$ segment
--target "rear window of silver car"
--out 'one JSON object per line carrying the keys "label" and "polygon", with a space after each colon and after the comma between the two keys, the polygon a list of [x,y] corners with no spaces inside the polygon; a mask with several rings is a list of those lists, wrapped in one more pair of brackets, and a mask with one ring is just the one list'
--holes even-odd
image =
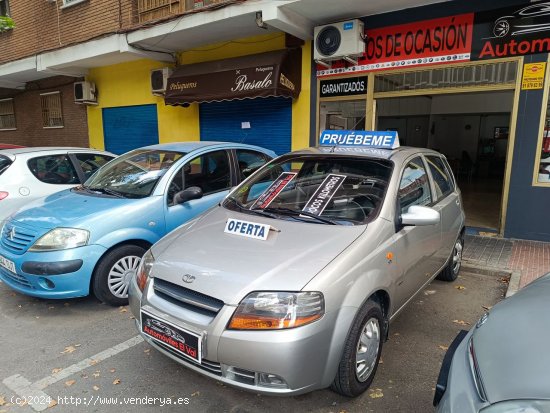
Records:
{"label": "rear window of silver car", "polygon": [[236,189],[224,203],[226,208],[252,214],[264,214],[279,219],[288,219],[316,223],[325,223],[345,225],[359,225],[369,222],[376,216],[384,198],[394,165],[391,161],[380,159],[359,158],[321,155],[292,155],[278,158]]}
{"label": "rear window of silver car", "polygon": [[8,167],[12,164],[12,160],[7,157],[3,156],[0,155],[0,175],[8,169]]}

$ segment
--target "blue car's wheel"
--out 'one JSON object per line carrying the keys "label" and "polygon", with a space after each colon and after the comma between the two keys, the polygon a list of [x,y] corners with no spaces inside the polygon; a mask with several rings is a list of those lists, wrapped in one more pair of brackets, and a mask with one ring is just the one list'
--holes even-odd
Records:
{"label": "blue car's wheel", "polygon": [[108,304],[115,306],[126,305],[128,302],[128,290],[130,282],[134,278],[141,259],[146,250],[141,247],[136,245],[122,245],[110,251],[101,259],[94,272],[92,283],[93,292],[98,299]]}

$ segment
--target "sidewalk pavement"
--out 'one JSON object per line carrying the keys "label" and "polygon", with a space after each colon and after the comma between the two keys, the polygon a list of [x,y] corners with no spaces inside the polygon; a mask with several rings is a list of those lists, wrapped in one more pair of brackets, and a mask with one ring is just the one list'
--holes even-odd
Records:
{"label": "sidewalk pavement", "polygon": [[486,270],[505,271],[512,274],[510,285],[512,290],[520,289],[534,280],[550,271],[550,243],[542,242],[469,235],[465,235],[465,240],[463,254],[463,262],[465,267],[482,268]]}

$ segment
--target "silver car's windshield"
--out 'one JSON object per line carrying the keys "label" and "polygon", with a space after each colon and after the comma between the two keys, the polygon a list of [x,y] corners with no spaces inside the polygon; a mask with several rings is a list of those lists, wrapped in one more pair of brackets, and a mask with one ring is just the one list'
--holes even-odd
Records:
{"label": "silver car's windshield", "polygon": [[157,183],[170,167],[185,154],[180,152],[153,150],[135,150],[117,158],[99,169],[93,176],[89,178],[83,186],[85,190],[102,193],[118,197],[135,198],[141,198],[148,197],[153,191]]}
{"label": "silver car's windshield", "polygon": [[393,164],[389,161],[380,159],[358,158],[324,155],[291,155],[282,157],[266,166],[263,170],[253,176],[251,180],[244,183],[224,202],[224,208],[252,214],[257,214],[279,219],[290,219],[309,222],[328,224],[356,225],[368,222],[375,216],[382,203],[391,174]]}

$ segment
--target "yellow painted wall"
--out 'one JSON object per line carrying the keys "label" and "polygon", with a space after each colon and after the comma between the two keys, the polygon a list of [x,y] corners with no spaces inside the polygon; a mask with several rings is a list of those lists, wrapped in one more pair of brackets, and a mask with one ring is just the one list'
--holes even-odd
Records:
{"label": "yellow painted wall", "polygon": [[98,90],[98,106],[88,106],[88,123],[90,146],[94,148],[104,149],[104,141],[102,115],[102,108],[152,104],[156,103],[159,129],[159,141],[162,143],[180,141],[188,141],[199,140],[200,136],[199,131],[198,106],[194,105],[188,108],[166,106],[162,97],[152,96],[150,89],[150,70],[165,67],[167,64],[148,60],[140,60],[90,70],[87,80],[95,82]]}
{"label": "yellow painted wall", "polygon": [[[157,108],[160,142],[189,141],[200,139],[199,116],[199,104],[192,104],[189,108],[166,106],[162,97],[154,97],[150,91],[150,70],[165,67],[165,63],[148,60],[140,60],[92,69],[86,79],[95,83],[98,90],[98,106],[88,106],[88,122],[90,147],[104,149],[102,114],[102,108],[152,104],[156,104]],[[235,57],[285,48],[285,34],[278,33],[221,43],[178,53],[177,57],[180,64],[189,64]],[[310,88],[311,74],[311,46],[308,42],[303,48],[302,59],[302,90],[299,97],[292,105],[292,150],[309,146],[310,110],[311,92]]]}

